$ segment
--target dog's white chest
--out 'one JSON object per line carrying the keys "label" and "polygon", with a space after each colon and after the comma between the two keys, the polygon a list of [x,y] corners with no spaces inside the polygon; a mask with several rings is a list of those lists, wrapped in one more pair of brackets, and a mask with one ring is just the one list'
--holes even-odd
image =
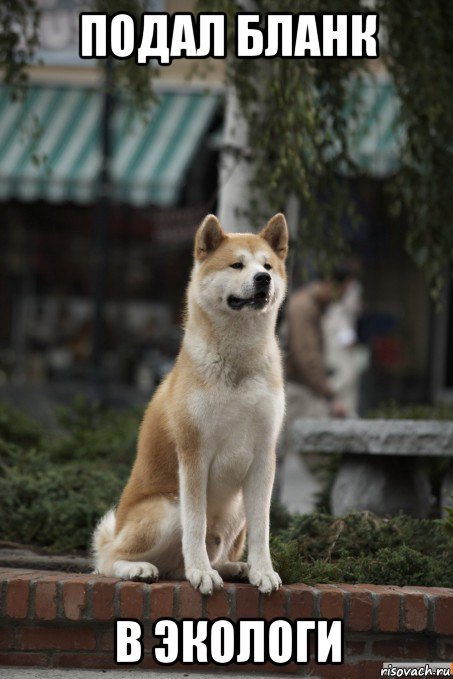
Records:
{"label": "dog's white chest", "polygon": [[261,377],[246,379],[239,387],[214,386],[208,389],[201,389],[192,393],[189,402],[190,411],[201,436],[202,455],[209,467],[209,483],[208,494],[219,499],[233,495],[240,490],[254,455],[259,454],[269,454],[275,433],[279,428],[283,413],[283,394],[276,390],[270,390],[266,381]]}
{"label": "dog's white chest", "polygon": [[222,384],[196,390],[191,393],[188,401],[189,411],[205,443],[215,440],[221,445],[228,441],[242,439],[245,443],[253,445],[253,441],[263,424],[267,430],[280,416],[280,404],[283,397],[279,390],[271,390],[266,380],[260,377],[245,379],[238,387],[226,386]]}

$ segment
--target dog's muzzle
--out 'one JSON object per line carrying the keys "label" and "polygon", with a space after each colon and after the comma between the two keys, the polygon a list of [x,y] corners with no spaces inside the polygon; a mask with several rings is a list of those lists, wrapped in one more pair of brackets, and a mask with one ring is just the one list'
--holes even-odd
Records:
{"label": "dog's muzzle", "polygon": [[227,302],[230,308],[236,310],[240,310],[245,307],[246,307],[258,310],[262,309],[270,302],[270,292],[271,276],[265,272],[261,272],[254,275],[254,284],[255,292],[250,298],[242,298],[232,295],[228,297]]}

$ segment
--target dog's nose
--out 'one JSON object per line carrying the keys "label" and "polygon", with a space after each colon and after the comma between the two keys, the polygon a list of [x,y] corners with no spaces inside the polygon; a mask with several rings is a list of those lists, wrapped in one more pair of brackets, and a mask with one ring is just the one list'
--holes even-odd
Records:
{"label": "dog's nose", "polygon": [[255,274],[254,278],[255,286],[261,288],[265,288],[269,286],[271,279],[271,277],[269,273],[265,272],[260,272],[256,274]]}

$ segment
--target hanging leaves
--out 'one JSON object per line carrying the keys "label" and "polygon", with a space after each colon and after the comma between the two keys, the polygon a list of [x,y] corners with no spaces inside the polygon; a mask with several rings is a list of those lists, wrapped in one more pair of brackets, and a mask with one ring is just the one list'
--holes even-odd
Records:
{"label": "hanging leaves", "polygon": [[35,0],[7,0],[0,3],[0,67],[4,83],[13,87],[15,96],[19,96],[27,82],[26,68],[32,61],[39,42],[38,30],[40,14]]}
{"label": "hanging leaves", "polygon": [[[338,175],[346,169],[353,170],[354,164],[349,156],[347,123],[358,114],[347,95],[351,76],[370,66],[366,59],[276,59],[229,59],[228,77],[234,84],[250,129],[249,143],[253,153],[255,172],[252,187],[251,211],[259,215],[258,209],[263,195],[273,209],[283,209],[290,194],[295,193],[301,201],[302,213],[298,236],[299,246],[314,253],[321,268],[327,268],[344,252],[343,221],[347,218],[357,221],[346,185]],[[383,62],[392,76],[400,102],[400,121],[405,131],[405,142],[398,172],[392,183],[393,211],[403,210],[408,217],[407,250],[418,265],[424,269],[433,294],[439,294],[443,274],[453,259],[453,228],[449,212],[452,200],[451,163],[453,132],[453,73],[452,54],[453,6],[437,0],[405,0],[396,4],[378,0],[373,10],[380,13],[380,44]],[[282,0],[277,12],[365,12],[370,10],[369,3],[327,0]],[[226,11],[229,21],[229,55],[234,54],[234,13],[252,8],[232,0],[198,0],[198,11]],[[271,0],[255,0],[252,9],[263,14],[277,9]]]}

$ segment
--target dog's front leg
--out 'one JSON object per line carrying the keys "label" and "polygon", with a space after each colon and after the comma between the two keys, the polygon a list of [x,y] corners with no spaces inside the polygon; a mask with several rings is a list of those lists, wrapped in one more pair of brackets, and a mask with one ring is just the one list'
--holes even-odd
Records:
{"label": "dog's front leg", "polygon": [[281,578],[273,569],[269,547],[269,518],[272,489],[275,471],[275,449],[267,451],[263,450],[257,453],[247,473],[244,485],[244,504],[247,524],[249,579],[250,583],[257,586],[261,592],[267,594],[281,586]]}
{"label": "dog's front leg", "polygon": [[213,590],[223,587],[222,578],[216,570],[212,569],[206,549],[207,509],[207,480],[208,470],[204,468],[202,464],[198,464],[192,460],[190,464],[183,462],[180,466],[180,480],[182,543],[186,577],[195,589],[199,589],[202,594],[211,594]]}

